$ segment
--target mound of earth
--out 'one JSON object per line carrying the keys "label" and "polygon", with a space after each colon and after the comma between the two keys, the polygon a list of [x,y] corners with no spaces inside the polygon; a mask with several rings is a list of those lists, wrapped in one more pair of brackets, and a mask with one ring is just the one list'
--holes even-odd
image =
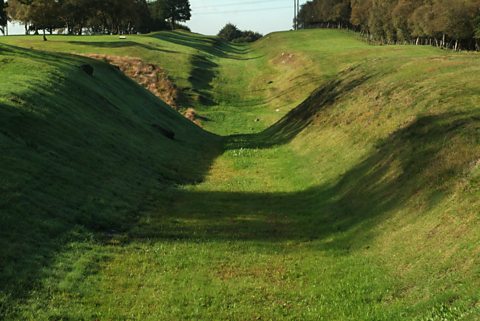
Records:
{"label": "mound of earth", "polygon": [[192,108],[188,108],[184,113],[184,116],[191,121],[197,125],[201,127],[202,127],[201,119],[206,120],[206,118],[199,115],[198,114],[196,110]]}
{"label": "mound of earth", "polygon": [[164,101],[174,109],[178,109],[179,90],[176,86],[168,77],[165,71],[156,65],[144,62],[141,58],[94,54],[90,54],[86,56],[96,59],[102,60],[117,67],[126,75],[147,89],[155,95]]}

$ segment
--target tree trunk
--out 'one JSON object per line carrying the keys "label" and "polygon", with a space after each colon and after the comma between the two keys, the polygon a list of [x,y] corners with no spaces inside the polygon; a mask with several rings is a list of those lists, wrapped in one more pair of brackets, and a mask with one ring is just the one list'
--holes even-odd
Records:
{"label": "tree trunk", "polygon": [[44,27],[43,32],[43,41],[47,41],[46,32]]}

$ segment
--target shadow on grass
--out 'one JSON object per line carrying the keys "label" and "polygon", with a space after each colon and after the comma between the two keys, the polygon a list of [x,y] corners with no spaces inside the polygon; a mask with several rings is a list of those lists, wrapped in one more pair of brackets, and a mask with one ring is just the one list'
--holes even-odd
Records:
{"label": "shadow on grass", "polygon": [[[313,187],[303,191],[288,193],[257,193],[171,190],[161,205],[148,218],[148,224],[138,224],[129,233],[129,241],[149,241],[160,240],[181,241],[216,240],[277,242],[288,241],[320,241],[315,245],[320,250],[342,253],[367,246],[370,240],[375,237],[372,230],[393,212],[407,206],[415,198],[415,207],[421,213],[433,208],[449,194],[464,171],[480,157],[477,146],[480,127],[480,114],[446,113],[419,118],[382,141],[372,153],[333,183],[328,185]],[[472,153],[460,153],[453,159],[450,154],[457,151],[455,146],[471,149]]]}
{"label": "shadow on grass", "polygon": [[69,63],[74,63],[79,61],[77,57],[73,55],[66,54],[62,54],[51,52],[45,52],[38,50],[32,50],[34,49],[27,50],[24,48],[17,46],[2,44],[0,44],[0,54],[8,56],[21,55],[24,57],[36,60],[38,61],[47,62],[58,65],[65,65]]}
{"label": "shadow on grass", "polygon": [[327,83],[315,91],[300,105],[288,113],[276,123],[263,131],[255,134],[238,134],[229,136],[225,138],[225,142],[226,149],[236,149],[240,148],[257,149],[263,149],[270,148],[276,145],[282,145],[287,143],[297,136],[301,132],[310,125],[320,110],[334,105],[337,100],[348,94],[352,90],[365,82],[372,77],[359,73],[355,73],[353,69],[339,75],[339,77]]}
{"label": "shadow on grass", "polygon": [[187,103],[192,104],[199,103],[205,106],[211,106],[215,104],[211,91],[213,87],[212,87],[211,83],[215,77],[218,65],[207,58],[200,55],[194,55],[191,59],[192,70],[188,79],[192,86],[192,88],[186,88],[188,95],[186,98]]}
{"label": "shadow on grass", "polygon": [[198,36],[190,34],[185,34],[181,32],[164,32],[160,33],[151,34],[151,37],[183,46],[189,47],[193,49],[198,50],[216,57],[238,60],[253,60],[261,57],[250,57],[246,58],[241,56],[249,53],[250,49],[244,45],[233,45],[219,38],[207,37],[198,35]]}
{"label": "shadow on grass", "polygon": [[66,43],[70,44],[84,46],[91,46],[95,48],[106,48],[113,49],[120,48],[135,47],[139,47],[151,51],[155,51],[169,53],[177,53],[179,52],[165,49],[161,49],[155,46],[150,45],[132,41],[113,41],[111,42],[107,41],[103,42],[97,41],[99,42],[79,41],[69,41]]}
{"label": "shadow on grass", "polygon": [[[9,92],[2,91],[0,105],[0,319],[28,296],[31,290],[41,286],[57,256],[71,243],[80,242],[122,229],[135,220],[152,199],[159,197],[167,187],[202,182],[214,159],[222,152],[219,139],[205,132],[108,64],[83,57],[55,54],[0,45],[1,63],[17,62],[18,58],[30,58],[33,66],[55,67],[53,72],[31,70],[32,81],[28,84],[20,83]],[[80,65],[90,63],[96,69],[93,77],[83,72]],[[162,128],[175,133],[175,139],[169,139],[156,128]],[[8,81],[10,74],[2,74],[3,80]]]}
{"label": "shadow on grass", "polygon": [[191,48],[199,52],[192,55],[191,62],[192,68],[188,79],[192,88],[184,88],[184,92],[181,99],[183,105],[191,105],[200,104],[206,106],[212,106],[216,104],[211,92],[212,88],[211,82],[215,78],[218,65],[211,59],[215,57],[237,60],[251,60],[261,58],[259,57],[253,57],[245,58],[241,56],[247,54],[251,51],[247,46],[237,45],[233,45],[221,39],[192,34],[186,34],[182,32],[161,32],[152,34],[151,33],[150,37],[175,44]]}
{"label": "shadow on grass", "polygon": [[[10,309],[12,302],[23,301],[41,282],[56,256],[67,244],[92,235],[100,240],[117,232],[126,233],[129,241],[153,241],[244,240],[278,242],[289,240],[306,241],[317,240],[319,250],[344,253],[367,244],[369,239],[375,236],[371,230],[392,212],[405,206],[412,199],[421,197],[425,208],[433,207],[451,191],[455,181],[471,162],[478,160],[478,133],[480,126],[480,114],[450,113],[421,117],[389,136],[366,158],[333,183],[293,193],[253,193],[185,190],[180,187],[202,181],[220,151],[212,150],[204,133],[170,109],[159,115],[160,102],[119,73],[109,73],[112,68],[100,62],[92,62],[98,71],[93,79],[78,70],[64,77],[74,82],[59,82],[54,92],[45,84],[31,85],[32,90],[12,99],[11,103],[30,107],[24,108],[2,103],[0,107],[0,171],[2,179],[0,209],[0,295],[0,316]],[[361,73],[353,73],[328,83],[272,127],[259,134],[226,137],[225,148],[267,148],[287,143],[310,124],[320,109],[333,105],[335,101],[369,79]],[[14,53],[54,63],[53,55],[30,50],[7,49]],[[167,140],[152,128],[152,122],[175,130],[178,138],[174,141]],[[477,152],[463,153],[451,158],[455,146],[465,146]],[[37,105],[50,107],[50,115],[28,111]],[[200,90],[207,90],[209,76],[203,78],[199,75]],[[81,231],[81,236],[70,235],[75,231]],[[79,63],[87,58],[75,58]],[[61,66],[67,66],[66,62],[57,62]],[[144,211],[153,206],[155,211]],[[146,215],[152,216],[147,224]]]}

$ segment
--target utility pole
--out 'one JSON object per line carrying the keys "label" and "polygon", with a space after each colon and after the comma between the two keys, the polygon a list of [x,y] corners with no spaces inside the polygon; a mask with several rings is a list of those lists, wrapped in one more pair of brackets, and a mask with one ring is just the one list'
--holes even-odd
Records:
{"label": "utility pole", "polygon": [[297,7],[298,9],[297,4],[297,0],[294,0],[294,12],[293,29],[296,30],[297,30]]}
{"label": "utility pole", "polygon": [[298,30],[299,28],[299,23],[298,18],[300,11],[300,0],[294,0],[294,30]]}
{"label": "utility pole", "polygon": [[300,0],[297,0],[297,31],[299,28],[299,21],[298,19],[300,11]]}

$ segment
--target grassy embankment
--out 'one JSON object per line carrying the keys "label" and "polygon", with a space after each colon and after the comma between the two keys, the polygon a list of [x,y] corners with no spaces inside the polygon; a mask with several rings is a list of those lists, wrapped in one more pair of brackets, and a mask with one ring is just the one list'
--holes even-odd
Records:
{"label": "grassy embankment", "polygon": [[[480,162],[480,64],[477,54],[447,52],[427,47],[395,46],[369,46],[344,32],[318,30],[273,34],[250,46],[229,46],[210,38],[181,32],[129,37],[127,42],[111,37],[52,37],[46,44],[37,38],[17,37],[1,39],[8,44],[52,51],[79,53],[102,53],[140,57],[165,69],[185,94],[184,107],[193,106],[206,116],[205,128],[223,136],[223,154],[217,153],[217,138],[192,126],[113,70],[97,62],[94,80],[78,71],[77,65],[87,59],[2,47],[2,120],[2,211],[6,235],[2,230],[2,311],[7,319],[138,320],[178,319],[405,320],[479,320],[480,257],[479,200]],[[166,140],[150,125],[154,122],[179,132],[179,141]]]}

